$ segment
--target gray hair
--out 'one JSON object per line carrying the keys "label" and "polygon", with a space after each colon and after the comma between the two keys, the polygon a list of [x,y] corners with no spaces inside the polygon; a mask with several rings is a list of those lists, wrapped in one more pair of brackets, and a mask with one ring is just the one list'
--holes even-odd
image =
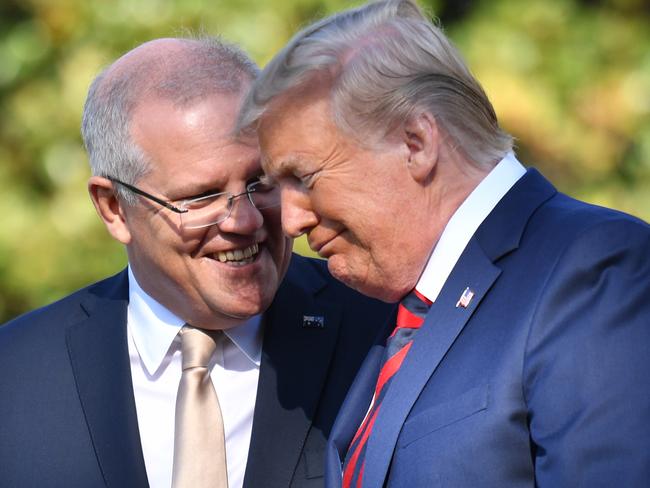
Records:
{"label": "gray hair", "polygon": [[309,82],[325,78],[330,84],[330,98],[334,120],[339,129],[359,141],[381,138],[420,111],[429,111],[470,161],[479,166],[490,168],[512,149],[513,139],[499,127],[494,109],[480,85],[470,72],[459,53],[439,27],[435,26],[413,0],[385,0],[369,3],[361,7],[338,13],[307,27],[293,37],[286,47],[265,67],[248,96],[238,120],[239,130],[256,125],[273,99],[291,90],[308,88]]}
{"label": "gray hair", "polygon": [[[179,106],[185,106],[199,99],[215,93],[237,93],[242,90],[244,81],[255,79],[260,70],[242,49],[217,38],[201,37],[194,39],[170,39],[151,41],[131,51],[102,71],[91,84],[84,107],[81,131],[93,175],[116,178],[126,183],[134,184],[151,170],[151,163],[145,153],[132,139],[130,133],[130,123],[133,112],[139,103],[151,96],[168,100]],[[125,202],[133,204],[136,198],[119,184],[116,192]],[[164,42],[168,44],[159,49],[155,48]]]}

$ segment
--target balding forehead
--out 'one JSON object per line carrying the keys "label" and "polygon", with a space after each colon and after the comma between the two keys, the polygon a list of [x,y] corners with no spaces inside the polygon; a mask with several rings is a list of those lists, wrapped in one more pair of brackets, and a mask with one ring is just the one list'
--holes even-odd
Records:
{"label": "balding forehead", "polygon": [[237,47],[217,40],[207,39],[185,39],[165,38],[148,42],[132,50],[113,63],[97,80],[96,95],[100,99],[105,98],[119,100],[122,107],[128,111],[144,99],[153,97],[169,99],[178,105],[183,106],[196,100],[217,93],[231,94],[242,92],[257,73],[257,66]]}
{"label": "balding forehead", "polygon": [[181,39],[166,38],[149,41],[126,53],[109,66],[103,74],[100,92],[102,87],[108,87],[121,79],[131,78],[137,84],[144,83],[152,85],[158,80],[172,73],[179,68],[175,65],[190,51],[191,41]]}

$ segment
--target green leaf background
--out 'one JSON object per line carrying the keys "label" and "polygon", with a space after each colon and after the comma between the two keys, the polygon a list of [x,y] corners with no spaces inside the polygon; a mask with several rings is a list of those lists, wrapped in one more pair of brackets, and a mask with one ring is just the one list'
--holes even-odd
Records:
{"label": "green leaf background", "polygon": [[[0,322],[54,300],[82,286],[119,270],[127,262],[123,248],[111,240],[96,216],[85,190],[89,171],[79,134],[80,115],[87,88],[95,73],[122,53],[151,38],[183,35],[189,31],[217,34],[242,45],[263,66],[297,29],[318,17],[357,4],[339,0],[138,0],[2,0],[0,12]],[[516,137],[518,157],[527,165],[539,167],[562,190],[587,201],[624,210],[650,220],[650,4],[644,0],[533,0],[435,1],[421,2],[442,23],[493,101],[502,125]],[[310,253],[301,239],[295,245],[299,252]]]}

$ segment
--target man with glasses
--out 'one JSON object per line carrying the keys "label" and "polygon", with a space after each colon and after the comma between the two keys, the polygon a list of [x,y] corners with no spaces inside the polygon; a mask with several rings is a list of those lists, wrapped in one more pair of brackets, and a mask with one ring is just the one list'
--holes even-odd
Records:
{"label": "man with glasses", "polygon": [[[323,262],[291,255],[291,241],[280,231],[280,191],[261,172],[256,134],[232,135],[241,101],[259,70],[240,49],[219,41],[166,39],[148,42],[121,57],[94,80],[85,105],[82,132],[93,174],[87,186],[94,206],[112,237],[126,246],[129,269],[0,327],[0,486],[151,487],[309,487],[322,485],[324,445],[333,419],[360,362],[371,345],[374,327],[385,321],[386,307],[344,287],[330,277]],[[209,349],[195,349],[197,339]]]}

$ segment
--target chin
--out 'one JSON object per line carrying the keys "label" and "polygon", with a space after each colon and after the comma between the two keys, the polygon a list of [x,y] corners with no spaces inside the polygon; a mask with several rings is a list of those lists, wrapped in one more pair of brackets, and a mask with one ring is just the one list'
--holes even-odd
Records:
{"label": "chin", "polygon": [[399,280],[393,280],[381,279],[381,276],[375,275],[376,279],[372,279],[369,272],[362,275],[351,272],[349,268],[340,261],[331,258],[328,261],[328,268],[331,274],[338,280],[342,282],[349,287],[361,293],[366,296],[390,303],[398,302],[410,289],[394,286],[402,282]]}
{"label": "chin", "polygon": [[400,301],[405,294],[404,292],[384,286],[380,284],[366,283],[357,286],[351,286],[355,289],[366,296],[380,300],[387,303],[394,303]]}
{"label": "chin", "polygon": [[204,321],[196,322],[204,325],[197,325],[193,322],[189,322],[198,327],[203,327],[209,329],[214,329],[227,330],[241,325],[252,317],[260,313],[257,309],[234,309],[226,310],[222,309],[216,309],[211,312],[209,317],[206,317]]}
{"label": "chin", "polygon": [[234,298],[232,303],[238,305],[230,310],[230,315],[236,317],[249,318],[254,315],[262,313],[269,307],[273,299],[276,289],[274,288],[272,293],[268,290],[260,290],[251,294]]}
{"label": "chin", "polygon": [[348,268],[339,256],[335,256],[328,258],[327,263],[328,269],[332,276],[343,283],[352,288],[357,289],[355,285],[356,281],[351,273],[350,273]]}
{"label": "chin", "polygon": [[362,279],[358,276],[349,272],[348,268],[342,267],[332,266],[328,260],[328,268],[333,277],[347,286],[367,296],[383,300],[381,296],[381,289],[364,279]]}
{"label": "chin", "polygon": [[221,310],[222,314],[235,319],[243,321],[247,320],[251,317],[258,314],[263,312],[266,309],[258,302],[250,303],[243,306],[227,310]]}

